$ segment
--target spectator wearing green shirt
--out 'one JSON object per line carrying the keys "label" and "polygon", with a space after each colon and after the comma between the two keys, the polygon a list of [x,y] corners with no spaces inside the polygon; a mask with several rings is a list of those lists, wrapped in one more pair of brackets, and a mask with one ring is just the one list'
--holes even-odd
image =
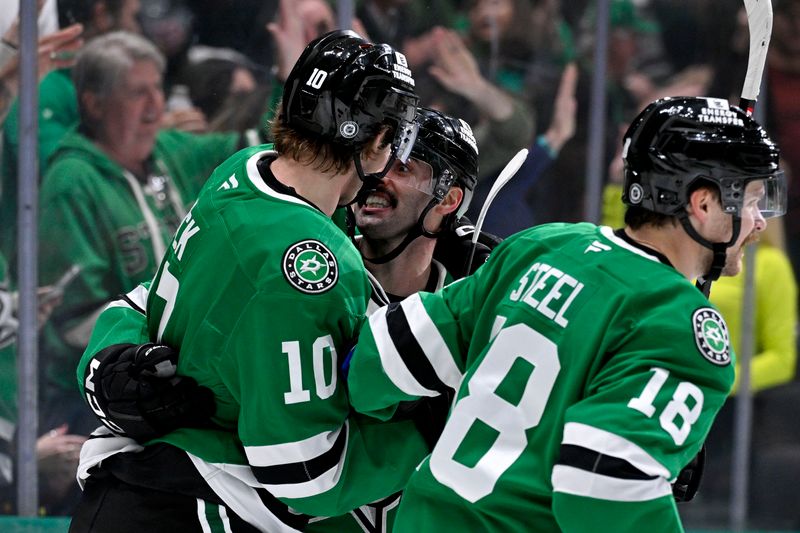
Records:
{"label": "spectator wearing green shirt", "polygon": [[165,106],[162,85],[164,58],[151,42],[132,33],[115,32],[93,39],[80,53],[73,73],[81,118],[78,128],[68,132],[53,155],[42,184],[40,214],[40,278],[43,284],[51,283],[76,264],[81,272],[65,289],[63,301],[44,330],[40,343],[44,369],[42,425],[43,430],[68,423],[73,433],[88,434],[97,423],[75,390],[71,375],[87,343],[96,315],[107,302],[152,277],[169,241],[207,178],[216,166],[235,151],[240,136],[235,133],[198,135],[159,129]]}

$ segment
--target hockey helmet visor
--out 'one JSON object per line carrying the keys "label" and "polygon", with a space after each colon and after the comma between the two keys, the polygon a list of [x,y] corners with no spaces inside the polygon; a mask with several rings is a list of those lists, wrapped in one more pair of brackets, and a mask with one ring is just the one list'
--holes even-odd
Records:
{"label": "hockey helmet visor", "polygon": [[387,174],[384,179],[391,180],[397,184],[406,187],[411,187],[429,196],[434,197],[434,192],[435,184],[433,167],[428,163],[412,156],[405,163],[398,158],[394,161],[392,167]]}

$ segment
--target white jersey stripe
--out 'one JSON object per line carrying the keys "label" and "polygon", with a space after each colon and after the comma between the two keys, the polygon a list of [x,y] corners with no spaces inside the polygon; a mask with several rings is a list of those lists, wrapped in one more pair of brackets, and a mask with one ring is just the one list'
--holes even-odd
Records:
{"label": "white jersey stripe", "polygon": [[642,448],[630,441],[607,431],[584,424],[571,422],[565,425],[562,444],[570,444],[584,447],[605,455],[623,459],[646,474],[652,476],[659,476],[666,480],[671,478],[669,470],[660,463]]}
{"label": "white jersey stripe", "polygon": [[312,479],[303,482],[274,484],[264,483],[259,484],[277,497],[298,498],[314,496],[325,492],[336,486],[341,475],[349,437],[349,425],[347,421],[336,431],[322,433],[301,441],[268,446],[244,447],[250,465],[254,467],[264,467],[288,465],[309,461],[329,451],[334,445],[342,430],[345,430],[344,443],[341,453],[336,462],[330,469]]}
{"label": "white jersey stripe", "polygon": [[414,377],[408,369],[396,348],[389,333],[386,318],[387,306],[375,311],[369,318],[370,324],[383,368],[387,376],[399,390],[411,396],[437,396],[439,393],[422,386]]}
{"label": "white jersey stripe", "polygon": [[254,487],[259,485],[249,468],[239,465],[211,464],[187,452],[195,467],[211,488],[235,514],[264,533],[293,533],[299,531],[284,523],[265,506]]}
{"label": "white jersey stripe", "polygon": [[565,465],[555,465],[553,469],[552,478],[553,491],[604,500],[627,502],[638,502],[651,500],[672,494],[671,486],[665,478],[660,477],[648,480],[632,480],[606,476]]}
{"label": "white jersey stripe", "polygon": [[282,484],[271,484],[263,483],[260,485],[276,497],[281,498],[302,498],[314,496],[321,494],[330,490],[336,486],[341,475],[345,450],[339,463],[324,473],[311,480],[302,483]]}
{"label": "white jersey stripe", "polygon": [[456,364],[453,356],[443,338],[435,325],[431,320],[421,300],[419,294],[415,293],[402,301],[401,305],[403,309],[411,331],[434,369],[440,381],[453,389],[458,389],[463,375]]}
{"label": "white jersey stripe", "polygon": [[205,511],[206,502],[204,500],[197,498],[197,510],[198,520],[201,527],[203,533],[211,533],[211,527],[207,519]]}
{"label": "white jersey stripe", "polygon": [[[143,285],[138,285],[138,286],[125,295],[131,300],[131,301],[142,309],[147,309],[147,302],[149,294],[148,290]],[[103,310],[120,307],[124,308],[133,309],[126,300],[120,298],[109,303]]]}
{"label": "white jersey stripe", "polygon": [[272,445],[256,446],[245,446],[245,450],[249,464],[259,467],[265,467],[288,464],[297,463],[311,460],[329,451],[334,445],[343,428],[347,431],[347,422],[334,431],[324,432],[300,441]]}
{"label": "white jersey stripe", "polygon": [[233,533],[231,527],[230,520],[227,514],[227,508],[221,504],[219,507],[219,513],[223,526],[225,533]]}
{"label": "white jersey stripe", "polygon": [[661,262],[658,258],[648,253],[643,250],[632,245],[615,235],[613,228],[606,226],[600,226],[600,233],[607,239],[616,245],[636,254],[656,262]]}
{"label": "white jersey stripe", "polygon": [[259,160],[265,157],[277,157],[277,152],[270,150],[266,150],[257,153],[250,157],[246,163],[246,169],[248,177],[253,185],[260,191],[265,194],[274,198],[308,207],[313,208],[309,203],[298,197],[277,192],[267,185],[258,170],[257,164]]}

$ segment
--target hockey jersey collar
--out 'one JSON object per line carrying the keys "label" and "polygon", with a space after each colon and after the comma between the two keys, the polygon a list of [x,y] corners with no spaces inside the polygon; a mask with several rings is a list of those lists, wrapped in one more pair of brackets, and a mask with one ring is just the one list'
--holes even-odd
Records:
{"label": "hockey jersey collar", "polygon": [[[376,277],[367,268],[365,270],[372,288],[370,300],[375,304],[377,308],[385,306],[390,303],[402,301],[407,296],[399,296],[386,292]],[[444,265],[435,259],[431,259],[431,272],[425,288],[421,290],[428,292],[437,292],[443,288],[447,281],[447,277],[448,273]],[[356,240],[363,238],[359,235]]]}
{"label": "hockey jersey collar", "polygon": [[660,252],[639,243],[626,234],[623,228],[615,230],[607,226],[603,226],[599,230],[606,238],[615,244],[648,259],[661,263],[674,268],[668,258]]}
{"label": "hockey jersey collar", "polygon": [[246,164],[247,174],[252,184],[261,192],[271,197],[289,202],[307,206],[324,213],[321,209],[311,202],[297,193],[295,189],[282,183],[275,177],[270,168],[270,163],[278,157],[278,153],[273,150],[265,150],[257,153],[250,157]]}

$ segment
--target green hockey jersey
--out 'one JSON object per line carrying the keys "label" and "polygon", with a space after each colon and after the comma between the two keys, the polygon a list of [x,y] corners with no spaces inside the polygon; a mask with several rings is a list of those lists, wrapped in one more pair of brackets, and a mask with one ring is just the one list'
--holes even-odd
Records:
{"label": "green hockey jersey", "polygon": [[[259,497],[254,489],[265,489],[298,512],[325,517],[340,514],[399,491],[428,449],[419,435],[407,435],[408,424],[379,423],[371,417],[352,416],[344,383],[338,376],[339,363],[353,342],[366,311],[371,289],[359,254],[343,232],[325,214],[281,184],[257,162],[278,156],[263,146],[243,150],[217,168],[177,232],[141,306],[146,308],[149,339],[167,344],[180,350],[178,373],[192,377],[215,393],[215,429],[181,429],[160,439],[186,451],[203,477],[232,508],[254,509]],[[96,331],[79,369],[79,380],[93,352],[109,343],[128,341]],[[103,316],[104,324],[126,318],[110,309]],[[136,326],[126,331],[135,336]]]}
{"label": "green hockey jersey", "polygon": [[384,419],[390,418],[399,402],[437,394],[448,388],[458,391],[445,429],[433,452],[413,474],[405,490],[395,526],[397,532],[454,531],[666,531],[682,530],[669,483],[698,451],[733,382],[733,356],[724,319],[692,284],[655,252],[637,245],[623,234],[589,224],[551,224],[524,231],[501,244],[477,273],[434,294],[421,293],[375,312],[361,332],[348,377],[352,405],[357,411]]}
{"label": "green hockey jersey", "polygon": [[[91,394],[86,395],[85,387],[88,367],[96,354],[102,349],[115,344],[141,344],[150,342],[145,309],[149,294],[150,282],[139,286],[124,297],[114,301],[101,313],[95,326],[90,344],[78,368],[77,374],[79,387],[99,417],[107,416],[94,401]],[[397,493],[353,510],[346,514],[333,517],[312,517],[304,530],[317,533],[384,533],[391,531],[401,494]],[[389,303],[390,299],[376,278],[367,271],[371,286],[371,294],[367,310],[368,314]],[[432,271],[429,283],[431,290],[439,290],[447,283],[452,282],[453,278],[441,263],[432,259]],[[411,420],[393,422],[395,429],[390,433],[394,436],[399,435],[403,438],[412,438],[418,431]],[[113,421],[105,420],[105,424],[113,428]]]}

